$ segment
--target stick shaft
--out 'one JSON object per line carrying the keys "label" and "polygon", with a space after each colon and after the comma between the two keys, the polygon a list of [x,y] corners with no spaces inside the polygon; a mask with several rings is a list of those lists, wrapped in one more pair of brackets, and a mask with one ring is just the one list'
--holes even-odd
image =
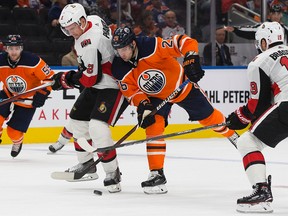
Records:
{"label": "stick shaft", "polygon": [[11,97],[6,99],[0,100],[0,106],[4,105],[8,103],[13,102],[17,100],[22,97],[24,97],[30,94],[31,93],[47,87],[52,86],[54,82],[48,82],[42,85],[31,89],[27,91],[17,95]]}

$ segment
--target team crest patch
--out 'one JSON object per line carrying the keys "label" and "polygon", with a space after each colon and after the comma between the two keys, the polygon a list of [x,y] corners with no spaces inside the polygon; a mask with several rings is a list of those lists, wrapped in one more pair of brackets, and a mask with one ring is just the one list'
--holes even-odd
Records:
{"label": "team crest patch", "polygon": [[82,48],[89,45],[90,43],[91,45],[91,40],[90,39],[86,39],[81,42],[81,46]]}
{"label": "team crest patch", "polygon": [[7,87],[10,92],[13,93],[21,93],[25,92],[27,88],[27,84],[25,80],[22,77],[14,75],[10,75],[12,76],[7,77],[6,82]]}
{"label": "team crest patch", "polygon": [[98,110],[100,113],[105,113],[107,110],[107,106],[106,108],[105,102],[102,102],[99,107]]}
{"label": "team crest patch", "polygon": [[156,94],[160,92],[164,87],[166,83],[166,79],[162,71],[153,69],[154,70],[147,70],[143,72],[142,73],[138,78],[138,84],[141,90],[149,94]]}

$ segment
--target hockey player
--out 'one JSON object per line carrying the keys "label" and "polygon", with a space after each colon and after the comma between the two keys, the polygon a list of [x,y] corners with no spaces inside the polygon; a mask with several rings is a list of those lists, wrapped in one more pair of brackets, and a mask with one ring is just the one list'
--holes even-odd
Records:
{"label": "hockey player", "polygon": [[[118,81],[120,89],[132,105],[138,106],[138,122],[141,127],[146,129],[146,137],[161,135],[163,133],[165,125],[165,116],[161,113],[157,113],[153,116],[147,116],[157,105],[154,100],[154,98],[158,99],[157,103],[165,98],[188,78],[192,81],[174,98],[170,102],[175,103],[186,110],[189,116],[189,121],[198,121],[203,125],[208,125],[225,122],[225,118],[221,112],[213,108],[203,92],[196,83],[204,76],[204,72],[201,68],[199,61],[197,41],[185,35],[176,35],[167,40],[157,37],[140,37],[136,38],[132,30],[128,26],[116,29],[112,39],[112,44],[119,56],[114,59],[112,67],[113,74]],[[165,186],[166,180],[163,169],[166,148],[166,144],[163,139],[147,143],[147,153],[150,171],[148,180],[141,183],[145,193],[166,193],[167,189]],[[237,137],[234,131],[225,126],[214,129],[215,131],[232,140]],[[184,56],[183,66],[177,62],[176,57]]]}
{"label": "hockey player", "polygon": [[[4,42],[5,52],[0,54],[0,80],[3,84],[3,90],[0,91],[0,99],[6,99],[41,85],[42,81],[50,78],[55,74],[42,59],[31,53],[23,51],[23,42],[20,35],[9,35]],[[13,144],[11,152],[11,157],[15,157],[21,152],[24,135],[28,129],[30,123],[37,107],[42,107],[51,91],[51,87],[49,88],[43,89],[24,97],[17,101],[0,106],[0,138],[2,134],[4,121],[9,117],[9,121],[7,123],[7,133]]]}
{"label": "hockey player", "polygon": [[[61,13],[59,20],[62,31],[68,36],[74,37],[75,41],[75,48],[77,55],[80,68],[79,72],[71,71],[58,73],[54,76],[55,84],[52,88],[57,90],[70,88],[76,85],[82,84],[85,88],[77,99],[70,113],[71,122],[75,148],[77,153],[79,164],[68,169],[67,172],[75,172],[87,168],[87,166],[91,168],[89,175],[86,180],[99,178],[96,172],[96,167],[90,166],[94,162],[92,153],[85,152],[77,143],[77,138],[83,138],[92,143],[97,147],[105,147],[113,145],[109,125],[113,126],[127,105],[127,102],[120,92],[116,82],[111,73],[111,67],[114,56],[114,51],[111,45],[111,33],[109,28],[103,20],[97,16],[87,16],[82,5],[76,3],[65,6]],[[104,186],[106,186],[109,192],[117,192],[121,191],[120,183],[121,178],[115,149],[106,154],[102,162],[103,167],[106,174],[104,181]]]}
{"label": "hockey player", "polygon": [[69,120],[67,124],[62,130],[58,138],[57,142],[52,145],[49,145],[49,148],[50,152],[55,153],[63,148],[70,140],[73,136],[72,129],[71,121]]}
{"label": "hockey player", "polygon": [[244,129],[251,121],[252,125],[249,130],[240,136],[237,143],[238,149],[243,159],[243,165],[249,180],[253,187],[254,191],[250,196],[244,197],[237,200],[237,211],[245,213],[252,212],[273,212],[271,204],[273,198],[271,188],[271,175],[266,181],[266,170],[265,159],[261,151],[268,146],[274,148],[280,142],[288,136],[288,47],[284,45],[284,36],[282,28],[280,24],[276,22],[264,22],[259,28],[256,33],[256,41],[257,47],[262,51],[248,66],[247,72],[250,85],[250,93],[251,97],[246,105],[239,108],[228,116],[227,120],[231,122],[230,129]]}

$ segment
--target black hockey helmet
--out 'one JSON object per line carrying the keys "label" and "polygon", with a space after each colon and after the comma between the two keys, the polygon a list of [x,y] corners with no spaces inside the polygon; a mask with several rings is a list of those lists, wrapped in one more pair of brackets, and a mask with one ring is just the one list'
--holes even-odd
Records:
{"label": "black hockey helmet", "polygon": [[114,49],[117,49],[122,48],[132,43],[132,42],[135,38],[135,35],[133,31],[130,27],[126,26],[124,27],[118,27],[115,31],[113,35],[112,41],[112,45]]}
{"label": "black hockey helmet", "polygon": [[6,40],[3,41],[4,45],[7,46],[23,46],[23,43],[22,39],[20,35],[8,35],[6,39]]}
{"label": "black hockey helmet", "polygon": [[275,4],[270,7],[270,11],[271,13],[278,12],[280,12],[278,13],[282,12],[282,8],[281,5],[277,4]]}

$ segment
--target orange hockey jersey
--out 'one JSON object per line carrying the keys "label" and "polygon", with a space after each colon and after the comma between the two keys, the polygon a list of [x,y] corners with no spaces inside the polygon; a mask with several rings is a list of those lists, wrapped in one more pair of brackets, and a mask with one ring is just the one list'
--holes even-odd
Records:
{"label": "orange hockey jersey", "polygon": [[[20,59],[15,68],[10,67],[7,58],[7,53],[0,53],[0,80],[3,84],[3,89],[9,98],[10,97],[19,94],[36,87],[41,85],[43,80],[51,78],[55,74],[50,68],[42,59],[35,55],[31,53],[23,51]],[[32,106],[32,99],[35,92],[23,98],[20,98],[24,101],[13,102],[17,105],[24,107],[31,108]]]}
{"label": "orange hockey jersey", "polygon": [[[182,66],[175,58],[183,56],[189,51],[194,51],[198,53],[198,42],[186,35],[176,35],[171,39],[165,40],[158,37],[142,37],[136,38],[136,42],[138,50],[137,56],[135,62],[125,62],[119,57],[115,57],[112,66],[112,72],[114,77],[119,81],[119,85],[122,92],[132,105],[138,106],[141,101],[150,97],[154,97],[164,99],[167,97],[187,79]],[[189,83],[171,102],[178,102],[184,99],[190,91],[193,84]]]}

